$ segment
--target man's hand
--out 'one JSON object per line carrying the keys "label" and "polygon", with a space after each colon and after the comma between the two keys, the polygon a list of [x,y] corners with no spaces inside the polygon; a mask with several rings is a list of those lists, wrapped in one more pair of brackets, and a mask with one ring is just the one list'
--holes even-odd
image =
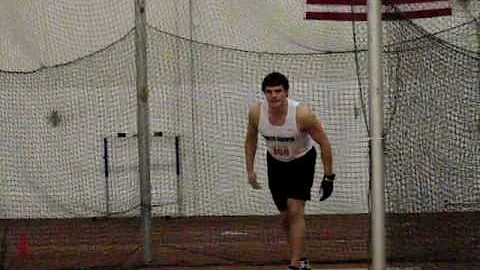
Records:
{"label": "man's hand", "polygon": [[249,172],[248,173],[248,180],[249,184],[253,187],[251,188],[257,189],[261,189],[261,185],[257,182],[257,177],[255,172],[253,171]]}
{"label": "man's hand", "polygon": [[320,201],[323,201],[327,199],[332,194],[334,185],[335,175],[336,174],[325,175],[327,174],[325,174],[321,183],[320,191],[320,195],[321,195]]}

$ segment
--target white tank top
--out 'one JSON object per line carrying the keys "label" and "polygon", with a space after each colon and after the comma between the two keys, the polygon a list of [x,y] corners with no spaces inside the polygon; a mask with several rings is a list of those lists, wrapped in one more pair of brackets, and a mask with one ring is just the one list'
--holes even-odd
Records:
{"label": "white tank top", "polygon": [[299,102],[288,98],[288,109],[285,121],[282,125],[272,125],[269,120],[268,105],[266,101],[261,102],[260,111],[259,126],[258,128],[259,132],[264,138],[266,142],[267,150],[273,157],[281,161],[290,161],[300,157],[307,153],[313,146],[312,140],[309,134],[305,132],[301,132],[298,128],[296,118],[297,107]]}

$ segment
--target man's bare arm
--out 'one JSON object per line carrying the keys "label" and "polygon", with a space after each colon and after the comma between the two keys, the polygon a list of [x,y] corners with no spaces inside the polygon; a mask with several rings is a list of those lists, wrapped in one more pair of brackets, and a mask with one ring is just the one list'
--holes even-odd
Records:
{"label": "man's bare arm", "polygon": [[298,119],[300,124],[300,128],[305,131],[309,133],[313,140],[320,145],[322,162],[323,162],[324,172],[325,175],[331,175],[333,172],[333,162],[331,145],[329,140],[320,122],[310,108],[301,105],[298,109]]}
{"label": "man's bare arm", "polygon": [[252,105],[249,111],[247,132],[246,136],[244,149],[245,151],[245,163],[247,172],[249,173],[254,171],[254,162],[257,148],[258,134],[258,128],[259,106],[257,102],[256,104]]}

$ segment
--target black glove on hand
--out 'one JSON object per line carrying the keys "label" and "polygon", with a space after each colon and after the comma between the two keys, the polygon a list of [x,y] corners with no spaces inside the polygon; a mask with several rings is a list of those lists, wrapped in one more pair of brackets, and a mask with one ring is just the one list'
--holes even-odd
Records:
{"label": "black glove on hand", "polygon": [[324,175],[322,182],[321,181],[320,194],[321,196],[320,201],[324,201],[325,200],[332,194],[334,185],[335,175],[336,174],[332,174],[330,175]]}

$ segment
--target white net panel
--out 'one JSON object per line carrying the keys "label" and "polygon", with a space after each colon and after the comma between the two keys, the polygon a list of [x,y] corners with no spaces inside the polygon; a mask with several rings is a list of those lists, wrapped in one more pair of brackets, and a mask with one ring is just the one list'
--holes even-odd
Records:
{"label": "white net panel", "polygon": [[[459,43],[450,43],[431,35],[408,20],[387,23],[386,31],[392,40],[399,39],[405,42],[391,43],[385,50],[386,81],[387,119],[385,132],[385,182],[386,210],[392,215],[386,221],[389,238],[389,258],[396,259],[426,261],[475,261],[479,259],[480,248],[476,240],[479,235],[475,229],[480,223],[477,213],[480,209],[480,157],[479,130],[480,108],[480,54]],[[480,31],[475,23],[471,23],[471,34]]]}
{"label": "white net panel", "polygon": [[[164,0],[147,2],[148,82],[150,91],[152,204],[155,217],[177,216],[183,218],[172,220],[154,219],[154,259],[162,264],[272,263],[285,261],[287,246],[275,215],[276,210],[266,186],[265,145],[260,141],[256,162],[257,173],[264,188],[256,192],[248,186],[244,170],[243,146],[249,104],[263,98],[259,85],[266,74],[275,70],[286,74],[291,82],[291,96],[310,105],[324,125],[334,149],[334,167],[339,179],[334,195],[324,203],[318,203],[319,180],[323,171],[320,158],[317,163],[317,179],[312,190],[312,202],[307,205],[311,258],[318,261],[368,260],[368,191],[369,181],[368,126],[367,29],[366,22],[309,21],[304,19],[306,11],[312,8],[302,0],[273,1]],[[29,235],[34,255],[30,265],[44,264],[45,268],[99,265],[126,266],[141,260],[140,223],[135,219],[118,218],[95,221],[68,218],[138,216],[140,199],[137,156],[134,21],[134,2],[130,0],[97,0],[87,3],[72,3],[66,0],[9,1],[0,2],[0,50],[0,129],[1,215],[8,257],[4,265],[28,267],[28,260],[19,261],[14,249],[23,233]],[[425,224],[439,225],[449,217],[426,217],[423,213],[450,210],[478,210],[478,110],[479,1],[450,1],[453,16],[386,23],[384,30],[385,49],[386,189],[387,211],[399,214],[415,212],[417,216],[389,220],[390,258],[407,260],[422,257],[433,260],[458,258],[453,251],[462,250],[462,260],[478,258],[477,235],[472,228],[478,227],[478,219],[456,212],[465,222],[446,227],[457,234],[457,241],[448,236],[448,230],[427,230]],[[365,7],[345,7],[351,12]],[[396,10],[408,10],[408,6],[395,6]]]}
{"label": "white net panel", "polygon": [[[133,1],[95,1],[88,4],[68,1],[1,1],[0,6],[1,19],[0,90],[0,176],[1,182],[0,211],[2,234],[1,269],[46,269],[107,264],[115,265],[134,253],[140,245],[140,225],[129,222],[91,222],[81,218],[135,213],[140,202],[138,175],[129,167],[136,162],[136,141],[114,140],[118,132],[136,133],[135,51],[133,29]],[[109,153],[110,171],[106,174],[104,148]],[[123,165],[127,170],[122,169],[117,165]]]}
{"label": "white net panel", "polygon": [[[2,195],[2,216],[6,218],[54,218],[105,215],[107,207],[107,195],[103,153],[104,141],[118,130],[133,132],[136,127],[136,107],[134,55],[135,51],[132,29],[126,30],[117,26],[109,30],[88,32],[77,24],[86,17],[81,12],[89,14],[89,9],[105,9],[105,3],[99,1],[96,6],[73,6],[68,3],[45,1],[34,14],[40,19],[34,25],[45,25],[48,29],[38,30],[39,40],[33,40],[33,44],[49,44],[36,55],[40,57],[38,64],[52,66],[36,69],[36,65],[29,66],[21,57],[14,56],[11,63],[7,57],[4,62],[5,72],[1,72],[2,118],[2,180],[6,181],[8,187]],[[114,196],[123,193],[113,204],[111,209],[127,207],[134,208],[138,202],[137,188],[128,185],[139,185],[125,174],[115,181],[120,187]],[[107,11],[128,13],[130,5],[118,5]],[[90,29],[94,25],[102,21],[90,17]],[[135,153],[121,152],[122,157],[135,157]],[[88,47],[81,44],[86,40],[91,40]],[[121,40],[111,45],[110,39]],[[22,12],[21,7],[16,7],[15,12]],[[84,55],[94,49],[94,54]],[[25,13],[33,12],[27,9]]]}

